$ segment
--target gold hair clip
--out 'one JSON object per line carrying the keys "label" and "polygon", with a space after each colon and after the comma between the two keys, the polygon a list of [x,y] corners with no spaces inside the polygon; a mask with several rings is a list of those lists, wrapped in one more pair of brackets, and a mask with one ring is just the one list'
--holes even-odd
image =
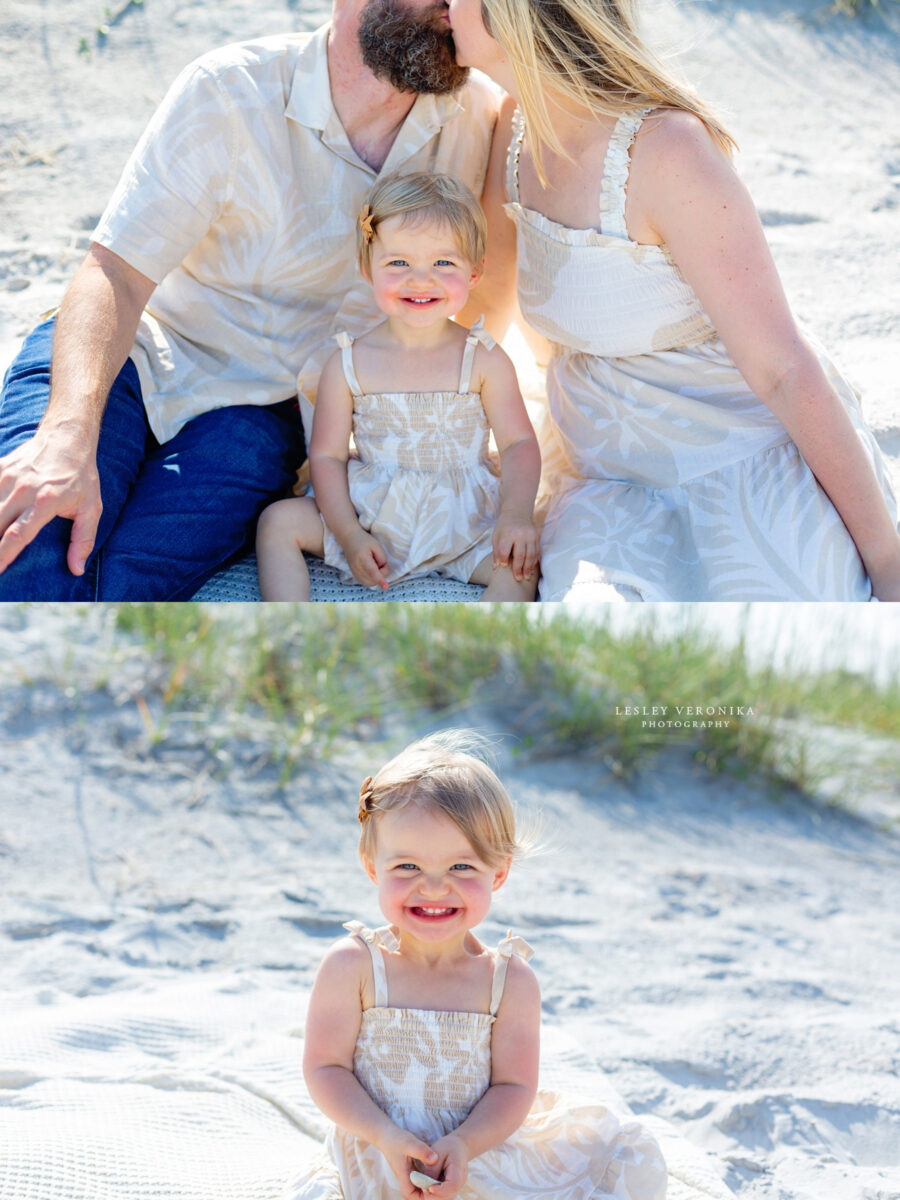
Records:
{"label": "gold hair clip", "polygon": [[373,777],[369,776],[364,781],[360,789],[359,800],[358,819],[363,825],[371,817],[371,810],[369,806],[372,801],[373,795],[373,789],[372,787]]}
{"label": "gold hair clip", "polygon": [[367,243],[372,242],[375,236],[373,226],[373,213],[370,205],[366,204],[359,212],[358,217],[360,227]]}

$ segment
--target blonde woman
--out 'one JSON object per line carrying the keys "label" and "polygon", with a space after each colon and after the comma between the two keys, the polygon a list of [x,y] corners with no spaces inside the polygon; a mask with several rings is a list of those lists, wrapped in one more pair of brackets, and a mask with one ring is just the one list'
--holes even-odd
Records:
{"label": "blonde woman", "polygon": [[543,445],[549,495],[542,544],[541,599],[746,600],[855,600],[900,598],[900,550],[895,503],[875,441],[862,421],[855,394],[824,354],[801,334],[789,310],[755,209],[731,162],[732,139],[708,108],[669,74],[642,44],[629,0],[449,0],[459,64],[479,67],[507,90],[509,141],[496,135],[488,208],[504,203],[510,223],[490,247],[494,267],[518,253],[518,298],[526,322],[552,343],[548,380],[549,415]]}

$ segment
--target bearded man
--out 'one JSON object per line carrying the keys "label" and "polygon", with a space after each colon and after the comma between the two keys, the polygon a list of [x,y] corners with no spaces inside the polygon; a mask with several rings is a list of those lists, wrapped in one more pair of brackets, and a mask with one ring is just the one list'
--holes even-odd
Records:
{"label": "bearded man", "polygon": [[355,222],[365,195],[382,169],[454,173],[479,194],[487,167],[498,99],[487,83],[455,65],[445,0],[336,0],[331,23],[314,33],[274,37],[227,47],[193,62],[176,81],[137,145],[55,318],[33,331],[7,375],[0,410],[0,599],[185,600],[220,566],[249,549],[260,509],[289,486],[306,454],[297,394],[310,400],[336,331],[361,332],[377,319],[369,288],[355,268]]}

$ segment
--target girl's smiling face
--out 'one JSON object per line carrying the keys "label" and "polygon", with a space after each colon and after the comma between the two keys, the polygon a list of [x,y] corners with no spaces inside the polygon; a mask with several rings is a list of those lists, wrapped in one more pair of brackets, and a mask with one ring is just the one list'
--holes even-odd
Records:
{"label": "girl's smiling face", "polygon": [[454,316],[466,304],[470,288],[479,280],[480,266],[467,261],[455,243],[452,232],[446,224],[429,221],[404,220],[398,216],[388,218],[379,224],[372,248],[370,279],[378,306],[385,314],[413,327],[427,326],[436,321]]}
{"label": "girl's smiling face", "polygon": [[380,907],[386,919],[402,933],[408,934],[423,942],[438,943],[462,934],[480,924],[489,911],[493,892],[501,886],[508,874],[509,863],[493,868],[479,859],[462,830],[446,814],[412,803],[377,816],[375,859],[363,862],[368,875],[378,887]]}

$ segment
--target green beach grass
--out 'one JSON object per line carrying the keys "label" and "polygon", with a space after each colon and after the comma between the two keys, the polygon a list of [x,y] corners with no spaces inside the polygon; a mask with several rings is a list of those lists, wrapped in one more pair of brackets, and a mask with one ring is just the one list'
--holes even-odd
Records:
{"label": "green beach grass", "polygon": [[[89,691],[107,688],[122,702],[138,704],[151,746],[162,747],[189,727],[197,737],[217,740],[253,733],[286,783],[305,760],[326,758],[336,739],[381,737],[398,717],[407,722],[423,711],[448,717],[473,704],[501,713],[522,752],[551,756],[576,751],[600,757],[616,775],[650,767],[657,752],[679,744],[708,769],[814,793],[823,782],[841,776],[840,795],[830,791],[833,800],[845,802],[877,766],[884,749],[900,746],[900,679],[880,683],[846,670],[809,669],[797,662],[756,664],[746,650],[746,617],[737,616],[737,639],[727,646],[703,625],[703,610],[684,606],[684,621],[658,620],[652,609],[630,630],[617,629],[608,616],[514,606],[440,605],[278,605],[120,604],[81,613],[79,619],[103,630],[86,669],[75,665],[75,647],[44,669],[31,660],[0,672],[22,684],[47,677],[79,706]],[[828,731],[859,730],[864,750],[853,764],[844,737],[831,736]],[[41,606],[41,620],[73,621],[65,607]]]}

